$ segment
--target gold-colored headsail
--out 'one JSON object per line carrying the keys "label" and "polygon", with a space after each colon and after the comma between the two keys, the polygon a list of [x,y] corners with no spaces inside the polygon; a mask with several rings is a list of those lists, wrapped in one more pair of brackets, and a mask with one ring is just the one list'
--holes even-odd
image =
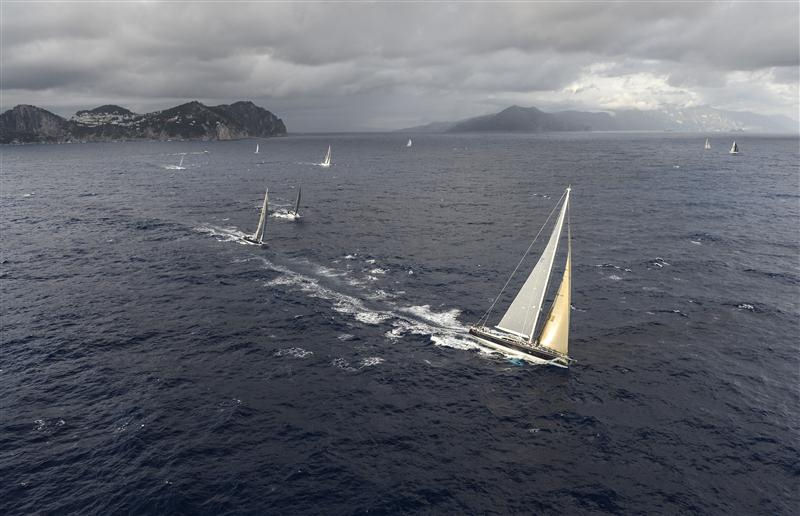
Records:
{"label": "gold-colored headsail", "polygon": [[555,350],[564,354],[568,354],[569,327],[571,304],[571,229],[568,221],[568,250],[565,268],[562,280],[549,314],[539,338],[538,344]]}

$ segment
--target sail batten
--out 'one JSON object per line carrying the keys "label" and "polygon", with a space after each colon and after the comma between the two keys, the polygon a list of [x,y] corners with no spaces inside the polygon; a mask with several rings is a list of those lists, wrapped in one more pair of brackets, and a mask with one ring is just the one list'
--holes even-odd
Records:
{"label": "sail batten", "polygon": [[532,342],[546,292],[560,238],[569,201],[569,190],[568,188],[565,199],[549,240],[539,260],[499,323],[496,328],[522,337]]}

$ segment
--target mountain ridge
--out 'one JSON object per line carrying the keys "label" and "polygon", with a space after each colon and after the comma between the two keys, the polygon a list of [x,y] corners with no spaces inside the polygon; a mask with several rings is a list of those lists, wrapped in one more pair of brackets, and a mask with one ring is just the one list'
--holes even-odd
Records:
{"label": "mountain ridge", "polygon": [[799,133],[800,129],[797,121],[778,115],[771,116],[753,113],[721,110],[707,106],[661,110],[638,110],[634,109],[592,112],[573,110],[546,112],[534,107],[524,107],[513,105],[498,112],[450,122],[435,122],[425,125],[402,129],[398,132],[449,133],[480,132],[515,132],[522,133],[596,131],[664,131],[687,132],[726,132],[741,131],[761,133]]}

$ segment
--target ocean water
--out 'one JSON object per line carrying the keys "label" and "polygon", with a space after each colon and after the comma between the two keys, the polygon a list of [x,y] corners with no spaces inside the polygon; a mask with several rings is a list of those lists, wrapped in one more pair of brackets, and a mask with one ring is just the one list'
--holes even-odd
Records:
{"label": "ocean water", "polygon": [[[704,134],[417,135],[406,149],[406,135],[297,135],[260,141],[261,154],[254,154],[256,141],[6,146],[2,147],[0,406],[0,513],[319,514],[406,513],[497,514],[683,513],[796,515],[798,508],[800,245],[800,155],[796,138],[735,135],[742,154],[727,155],[733,135],[713,135],[711,151],[703,151]],[[463,332],[484,313],[568,183],[572,185],[573,291],[570,353],[578,362],[569,370],[526,364],[480,350]],[[265,186],[269,186],[272,209],[265,248],[242,244],[238,236],[254,231]],[[280,218],[301,186],[303,221]],[[333,148],[333,168],[317,167],[329,143]],[[490,321],[496,322],[511,297],[504,296]],[[185,170],[172,170],[183,152]]]}

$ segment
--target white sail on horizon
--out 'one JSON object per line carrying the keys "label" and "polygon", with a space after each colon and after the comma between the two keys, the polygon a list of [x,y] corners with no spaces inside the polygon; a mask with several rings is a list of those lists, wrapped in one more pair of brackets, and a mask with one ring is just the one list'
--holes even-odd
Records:
{"label": "white sail on horizon", "polygon": [[711,149],[711,145],[708,138],[705,141],[704,149],[706,150],[710,150]]}
{"label": "white sail on horizon", "polygon": [[731,148],[729,152],[731,154],[738,154],[739,151],[736,142],[734,141]]}
{"label": "white sail on horizon", "polygon": [[327,152],[324,159],[322,163],[318,164],[321,166],[324,167],[330,167],[331,163],[331,146],[329,145]]}
{"label": "white sail on horizon", "polygon": [[259,154],[259,144],[257,144],[255,152],[255,154]]}
{"label": "white sail on horizon", "polygon": [[406,147],[411,147],[412,145],[412,141],[410,138],[407,143]]}
{"label": "white sail on horizon", "polygon": [[499,323],[496,328],[519,336],[532,341],[543,302],[562,230],[563,224],[569,201],[570,191],[568,188],[565,199],[549,240],[539,260]]}

